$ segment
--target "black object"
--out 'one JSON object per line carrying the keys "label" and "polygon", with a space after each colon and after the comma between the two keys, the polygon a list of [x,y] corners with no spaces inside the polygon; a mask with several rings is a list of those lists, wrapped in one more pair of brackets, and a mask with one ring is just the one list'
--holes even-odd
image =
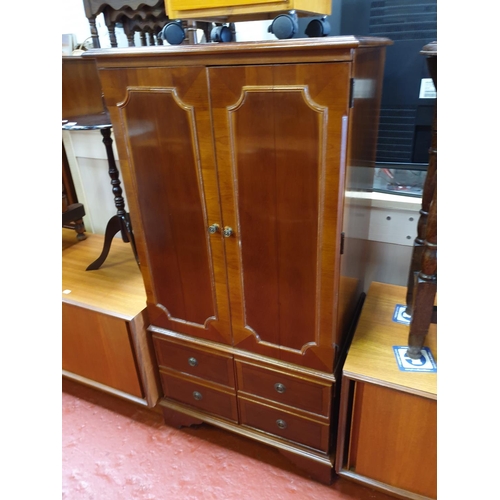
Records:
{"label": "black object", "polygon": [[285,39],[292,38],[298,31],[298,18],[297,14],[293,10],[293,12],[282,14],[276,17],[268,28],[268,32],[272,33],[279,39]]}
{"label": "black object", "polygon": [[[422,78],[430,78],[425,59],[420,53],[423,46],[437,39],[437,0],[340,0],[340,35],[358,35],[387,37],[394,41],[393,45],[387,47],[386,55],[376,159],[377,163],[412,166],[414,170],[422,170],[422,164],[428,164],[428,150],[431,144],[431,131],[435,98],[420,98],[420,87]],[[335,18],[329,18],[333,27]]]}
{"label": "black object", "polygon": [[305,34],[309,37],[323,37],[329,35],[331,30],[330,25],[325,16],[320,19],[314,19],[310,21],[305,30]]}
{"label": "black object", "polygon": [[212,29],[210,34],[210,38],[212,42],[228,42],[232,41],[232,33],[229,27],[225,26],[217,26]]}
{"label": "black object", "polygon": [[184,40],[186,36],[185,31],[182,26],[182,21],[176,20],[177,21],[170,22],[163,28],[159,34],[160,38],[167,41],[170,45],[177,45],[181,44]]}

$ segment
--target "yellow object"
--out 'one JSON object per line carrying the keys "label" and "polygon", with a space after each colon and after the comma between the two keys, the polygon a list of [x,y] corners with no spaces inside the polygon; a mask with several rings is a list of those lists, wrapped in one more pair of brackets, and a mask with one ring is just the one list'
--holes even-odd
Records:
{"label": "yellow object", "polygon": [[171,20],[180,19],[192,19],[225,22],[265,19],[272,19],[281,12],[287,12],[294,9],[299,16],[331,15],[331,0],[256,0],[252,1],[248,0],[165,0],[165,5],[168,16]]}

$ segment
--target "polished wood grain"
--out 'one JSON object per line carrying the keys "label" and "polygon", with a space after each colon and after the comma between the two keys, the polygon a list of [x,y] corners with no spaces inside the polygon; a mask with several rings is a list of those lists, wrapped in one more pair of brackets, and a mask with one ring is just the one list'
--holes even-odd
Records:
{"label": "polished wood grain", "polygon": [[[393,351],[393,345],[404,345],[408,337],[409,326],[394,322],[392,318],[396,304],[404,305],[406,287],[377,283],[372,283],[367,295],[361,316],[343,369],[339,416],[336,462],[335,467],[338,474],[346,478],[375,488],[400,498],[423,500],[436,497],[437,464],[436,459],[436,438],[437,380],[436,373],[404,372],[399,370]],[[433,357],[437,360],[436,330],[434,325],[427,338]]]}
{"label": "polished wood grain", "polygon": [[128,88],[126,100],[122,107],[132,158],[135,168],[137,190],[147,247],[152,250],[148,256],[152,275],[158,284],[155,288],[157,304],[164,307],[168,316],[176,320],[188,322],[203,326],[208,319],[215,316],[215,306],[212,295],[212,281],[203,190],[197,179],[201,173],[196,160],[197,144],[193,144],[192,131],[194,124],[194,110],[177,97],[175,90],[167,89],[162,90],[140,88]]}
{"label": "polished wood grain", "polygon": [[331,410],[331,398],[332,384],[327,383],[302,376],[302,377],[293,376],[289,373],[254,364],[235,361],[238,384],[238,392],[254,395],[307,411],[328,417]]}
{"label": "polished wood grain", "polygon": [[171,19],[180,19],[185,18],[222,20],[226,22],[230,21],[251,20],[266,18],[271,18],[281,12],[285,12],[291,10],[295,10],[304,15],[316,15],[318,14],[327,15],[331,14],[331,2],[328,0],[257,0],[253,1],[245,0],[190,0],[186,1],[176,0],[165,0],[166,9],[168,14]]}
{"label": "polished wood grain", "polygon": [[342,141],[348,138],[342,134],[343,116],[348,114],[349,65],[340,63],[333,65],[250,66],[210,69],[212,108],[222,209],[224,224],[236,229],[234,237],[226,239],[226,254],[232,270],[228,273],[234,342],[236,346],[280,359],[328,371],[333,368],[334,356],[332,341],[334,297],[337,293],[335,275],[340,260],[339,201]]}
{"label": "polished wood grain", "polygon": [[99,114],[105,111],[102,95],[102,91],[95,61],[91,59],[85,59],[80,56],[62,56],[62,119],[74,116],[93,114]]}
{"label": "polished wood grain", "polygon": [[118,239],[114,242],[114,250],[100,270],[91,273],[84,270],[101,250],[103,242],[103,236],[89,233],[86,240],[76,243],[73,230],[62,229],[62,365],[64,376],[152,407],[156,405],[159,396],[160,386],[151,340],[147,336],[146,328],[149,323],[146,311],[146,296],[141,275],[136,263],[131,247]]}
{"label": "polished wood grain", "polygon": [[[175,68],[168,71],[152,68],[147,71],[134,69],[115,71],[105,71],[101,74],[115,127],[116,141],[122,165],[124,183],[131,187],[127,190],[134,231],[148,298],[148,310],[152,324],[166,328],[225,343],[231,343],[223,237],[221,231],[210,235],[207,228],[214,223],[221,225],[218,190],[213,147],[206,75],[203,68]],[[155,130],[162,130],[163,134],[158,136]]]}
{"label": "polished wood grain", "polygon": [[130,245],[124,243],[117,237],[113,243],[113,249],[105,263],[97,272],[85,272],[87,265],[95,259],[102,249],[103,239],[102,235],[87,233],[87,239],[75,245],[74,232],[67,229],[63,229],[62,245],[63,249],[62,272],[62,300],[66,303],[109,314],[128,320],[132,319],[146,307],[146,296],[141,274],[136,262]]}
{"label": "polished wood grain", "polygon": [[376,37],[358,37],[349,35],[319,38],[268,41],[213,44],[204,44],[152,47],[133,47],[125,49],[118,48],[110,49],[92,49],[84,53],[82,57],[96,59],[96,63],[99,69],[124,67],[147,68],[152,66],[156,67],[195,66],[205,65],[210,66],[249,64],[275,64],[352,61],[356,52],[362,48],[376,47],[380,48],[392,44],[391,39]]}
{"label": "polished wood grain", "polygon": [[325,470],[332,472],[332,459],[329,454],[321,452],[310,447],[291,442],[290,440],[253,428],[236,424],[215,415],[204,413],[190,405],[186,405],[173,400],[164,399],[159,402],[162,409],[171,418],[175,425],[191,425],[199,420],[240,435],[274,447],[295,462],[310,472],[312,476],[329,484],[331,481],[331,474],[325,474]]}
{"label": "polished wood grain", "polygon": [[[341,276],[341,250],[347,163],[361,157],[368,163],[374,155],[373,133],[362,130],[373,125],[379,100],[383,53],[388,39],[345,37],[328,37],[323,40],[297,40],[224,44],[89,51],[84,57],[95,57],[114,129],[144,279],[151,325],[148,331],[171,344],[158,343],[165,395],[161,401],[166,420],[187,425],[202,420],[273,446],[303,464],[315,477],[330,483],[332,469],[336,399],[340,356],[360,295],[360,277]],[[194,386],[207,388],[241,404],[234,420],[210,398],[191,398]],[[167,308],[179,297],[200,302],[195,316],[175,317]],[[267,386],[276,374],[283,377],[291,391],[283,401]],[[202,376],[182,363],[191,354],[204,356]],[[370,80],[369,95],[358,91],[353,104],[351,79]],[[230,374],[226,361],[232,357],[239,371],[234,388],[223,379]],[[196,234],[161,237],[184,220],[180,226]],[[208,311],[206,280],[202,275],[209,270],[213,310]],[[170,272],[185,277],[179,281],[157,272],[166,261]],[[283,414],[293,423],[292,428],[273,428]],[[192,293],[183,293],[184,280],[196,283],[197,275],[202,276]],[[181,251],[176,253],[177,242],[196,241]],[[357,52],[366,50],[366,57],[356,57]],[[185,258],[189,266],[177,264]],[[219,406],[227,409],[228,399]]]}
{"label": "polished wood grain", "polygon": [[[246,326],[264,342],[300,349],[305,342],[300,338],[310,339],[315,337],[316,261],[318,249],[319,183],[320,169],[324,164],[324,158],[318,158],[320,150],[317,146],[321,141],[323,121],[324,110],[310,108],[302,89],[258,86],[254,88],[243,87],[241,104],[230,112],[230,123],[234,178],[234,191],[238,193],[236,214],[239,231],[242,291]],[[290,144],[301,145],[291,149]]]}
{"label": "polished wood grain", "polygon": [[169,370],[161,369],[160,372],[163,390],[166,397],[189,405],[217,416],[237,422],[238,418],[237,402],[235,393],[229,389],[225,389],[220,386],[211,385],[207,382],[196,378],[187,376],[180,373]]}
{"label": "polished wood grain", "polygon": [[284,410],[268,403],[257,401],[247,397],[239,395],[238,400],[238,405],[240,416],[240,422],[242,425],[252,427],[263,431],[315,449],[321,451],[328,452],[330,443],[329,438],[330,432],[330,428],[328,420],[321,421],[317,419],[305,417],[292,410]]}
{"label": "polished wood grain", "polygon": [[358,435],[356,442],[356,455],[348,467],[361,476],[425,497],[437,498],[437,405],[435,400],[368,383],[356,383],[355,413],[359,413],[359,418],[354,430]]}
{"label": "polished wood grain", "polygon": [[144,396],[137,374],[132,347],[126,322],[119,318],[93,311],[69,304],[63,303],[62,310],[62,369],[67,371],[116,389],[140,398]]}
{"label": "polished wood grain", "polygon": [[223,385],[234,388],[235,386],[235,379],[233,357],[229,354],[218,351],[205,348],[195,347],[189,344],[176,340],[168,339],[165,335],[153,334],[153,340],[159,367],[171,368],[180,372],[204,379]]}
{"label": "polished wood grain", "polygon": [[[373,282],[369,290],[343,370],[343,375],[351,379],[370,382],[433,399],[437,399],[437,373],[427,373],[403,372],[399,370],[393,351],[393,346],[400,345],[407,345],[409,326],[392,321],[394,310],[397,304],[405,304],[406,287]],[[436,325],[432,325],[426,338],[426,344],[430,349],[436,362],[438,358]]]}

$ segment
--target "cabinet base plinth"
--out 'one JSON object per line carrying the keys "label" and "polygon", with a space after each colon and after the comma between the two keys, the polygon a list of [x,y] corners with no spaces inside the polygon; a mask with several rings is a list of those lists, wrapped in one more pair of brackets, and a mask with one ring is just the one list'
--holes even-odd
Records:
{"label": "cabinet base plinth", "polygon": [[303,470],[315,480],[327,485],[331,484],[334,462],[334,456],[316,451],[251,428],[240,425],[211,414],[201,412],[189,406],[164,398],[160,403],[166,424],[178,427],[196,425],[203,423],[210,424],[225,430],[248,438],[266,445],[273,446],[291,462],[299,468]]}

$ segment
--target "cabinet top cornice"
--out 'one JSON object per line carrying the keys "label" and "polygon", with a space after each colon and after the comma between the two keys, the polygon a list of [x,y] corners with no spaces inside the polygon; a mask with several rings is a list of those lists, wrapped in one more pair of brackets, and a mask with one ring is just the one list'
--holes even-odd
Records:
{"label": "cabinet top cornice", "polygon": [[172,45],[120,48],[92,49],[84,53],[83,57],[96,58],[99,66],[103,65],[108,66],[121,65],[126,61],[134,65],[146,63],[163,61],[167,64],[173,61],[184,65],[197,64],[215,65],[224,64],[240,64],[248,62],[262,63],[282,59],[286,62],[299,61],[307,57],[315,61],[352,60],[351,50],[363,47],[377,47],[390,45],[394,42],[387,38],[346,36],[333,36],[321,38],[301,38],[284,40],[251,42],[211,43],[187,45]]}

